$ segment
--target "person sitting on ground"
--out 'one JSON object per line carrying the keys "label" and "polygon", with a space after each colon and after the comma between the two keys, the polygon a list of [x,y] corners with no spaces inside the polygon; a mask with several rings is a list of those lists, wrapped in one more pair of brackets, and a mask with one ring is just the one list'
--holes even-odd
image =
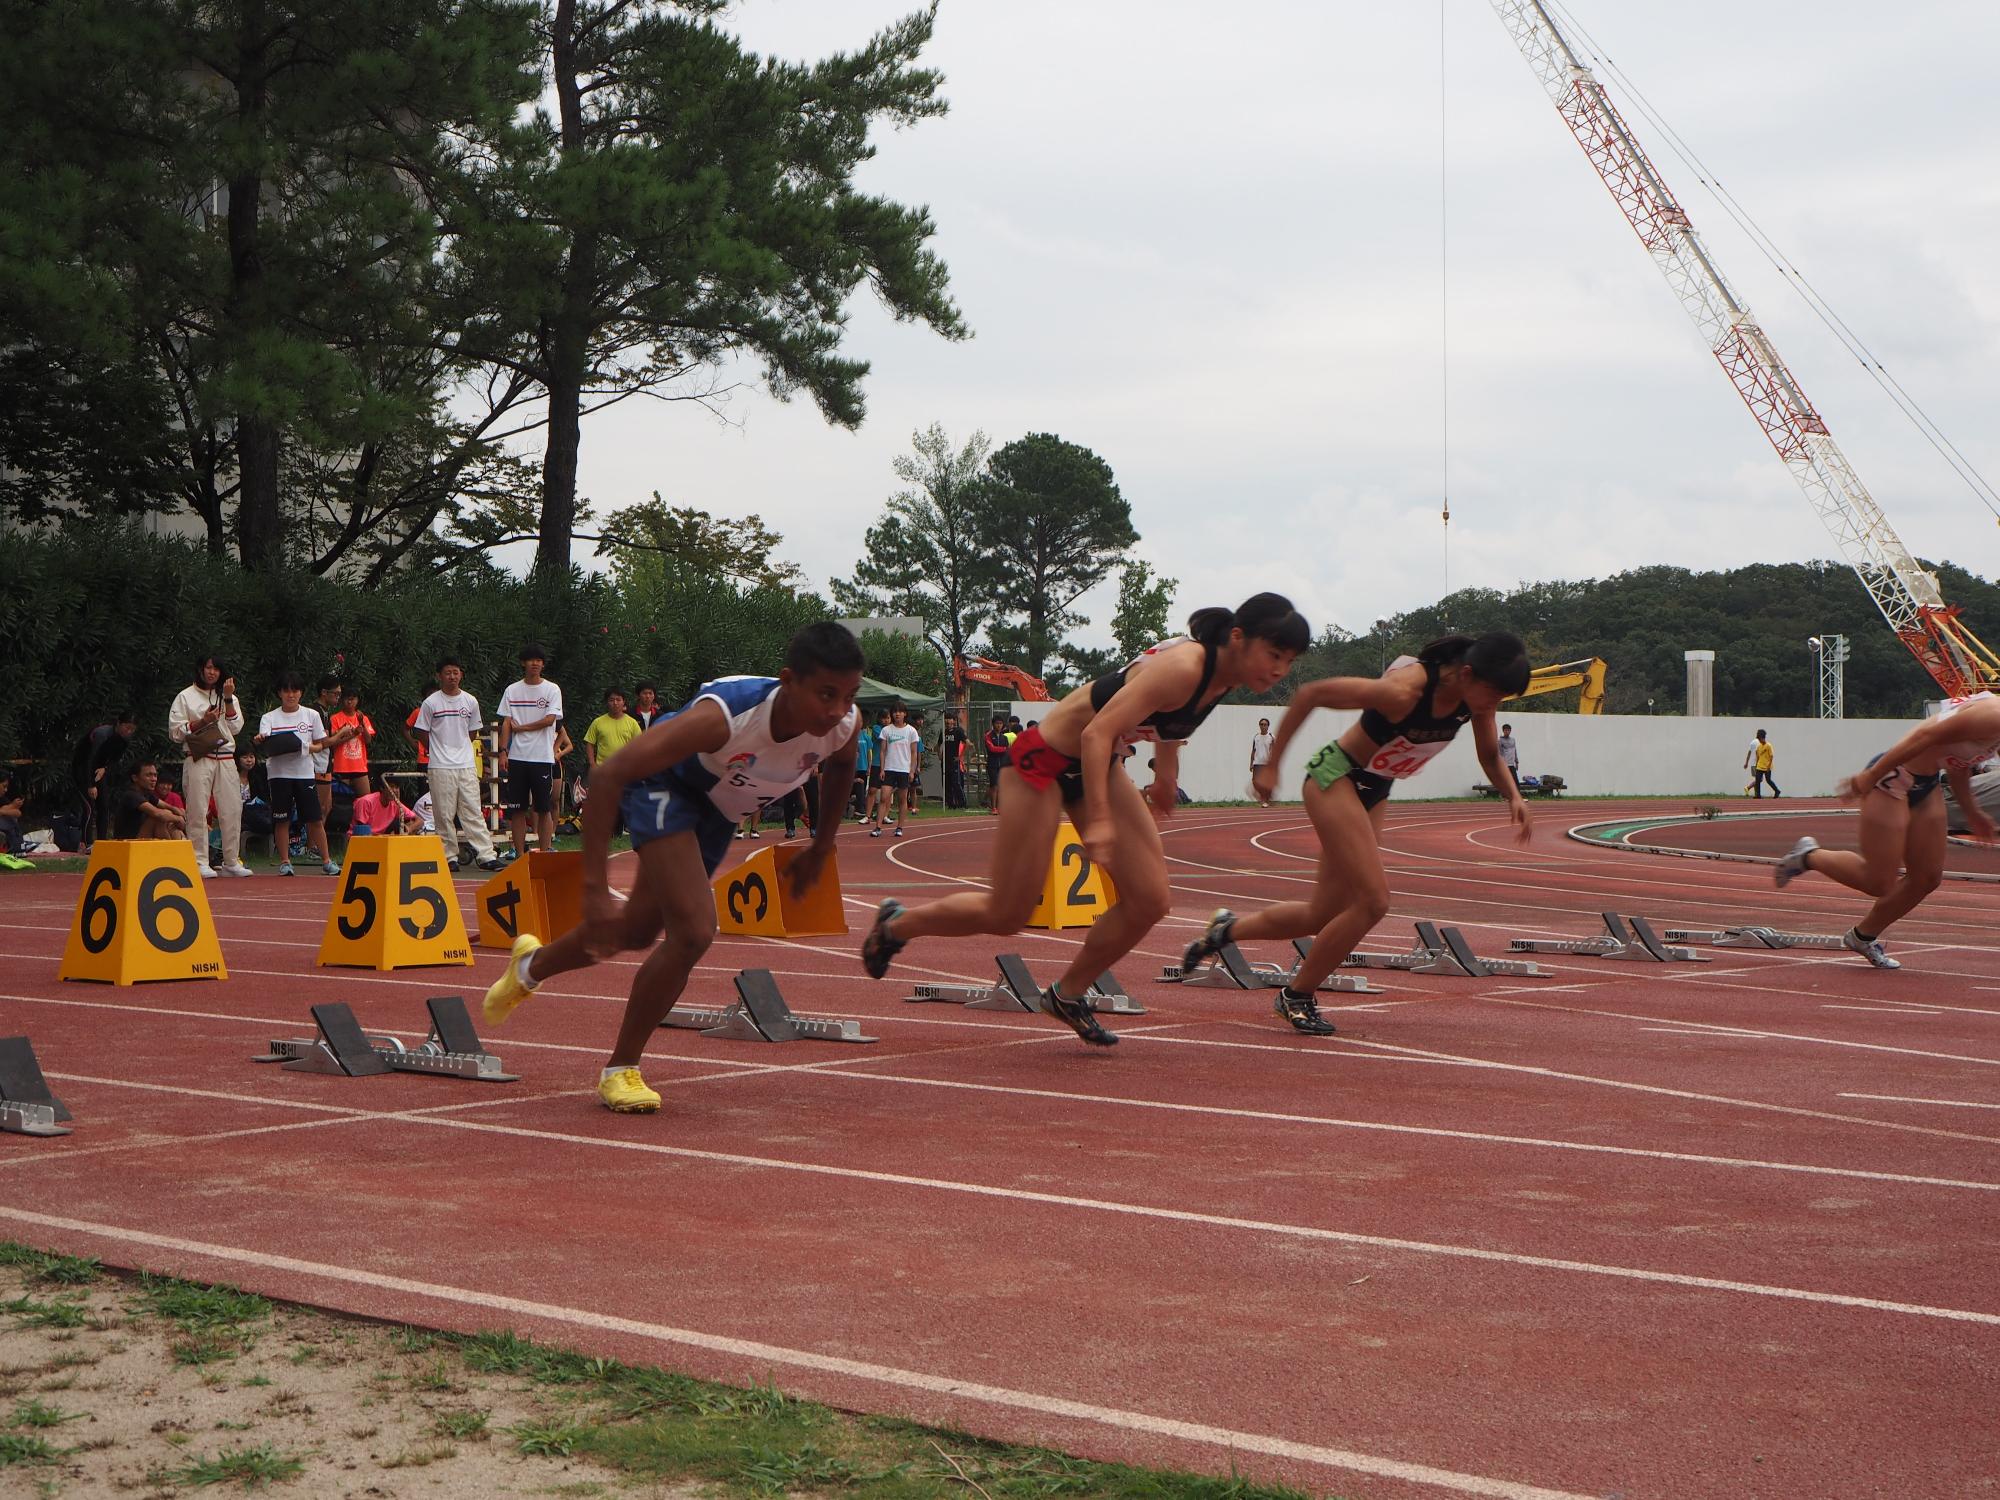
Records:
{"label": "person sitting on ground", "polygon": [[25,797],[12,770],[0,768],[0,851],[10,855],[17,855],[23,852],[24,839],[20,827],[25,811]]}
{"label": "person sitting on ground", "polygon": [[378,778],[379,790],[357,798],[353,806],[352,832],[354,836],[369,835],[406,835],[423,832],[423,824],[413,808],[402,801],[396,777],[384,775]]}
{"label": "person sitting on ground", "polygon": [[245,836],[270,836],[275,830],[269,801],[267,778],[254,751],[244,747],[236,757],[242,796],[242,831]]}
{"label": "person sitting on ground", "polygon": [[113,837],[120,840],[181,838],[185,836],[185,814],[176,795],[170,804],[171,788],[153,761],[143,761],[132,769],[126,788],[117,800],[113,820]]}

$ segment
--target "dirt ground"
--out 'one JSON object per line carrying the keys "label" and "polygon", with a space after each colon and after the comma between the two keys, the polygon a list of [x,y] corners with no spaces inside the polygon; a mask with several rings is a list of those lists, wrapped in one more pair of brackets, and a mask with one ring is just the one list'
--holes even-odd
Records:
{"label": "dirt ground", "polygon": [[140,1500],[275,1483],[295,1494],[373,1500],[442,1500],[499,1495],[682,1495],[699,1491],[639,1483],[580,1458],[532,1453],[540,1430],[558,1431],[569,1415],[559,1397],[517,1376],[479,1374],[420,1334],[249,1300],[216,1305],[215,1295],[104,1274],[78,1285],[54,1282],[31,1266],[0,1265],[0,1494],[82,1500]]}

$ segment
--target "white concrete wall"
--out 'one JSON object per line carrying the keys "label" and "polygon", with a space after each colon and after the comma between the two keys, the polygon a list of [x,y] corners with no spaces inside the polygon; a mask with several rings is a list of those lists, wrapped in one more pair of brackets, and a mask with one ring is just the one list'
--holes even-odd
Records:
{"label": "white concrete wall", "polygon": [[[1757,728],[1765,728],[1774,747],[1774,778],[1787,795],[1822,796],[1906,732],[1915,721],[1715,718],[1693,719],[1676,716],[1584,715],[1535,712],[1512,717],[1523,775],[1559,773],[1575,795],[1739,795],[1750,778],[1741,765]],[[1181,783],[1198,802],[1247,799],[1249,746],[1260,716],[1279,722],[1281,710],[1227,705],[1218,709],[1181,752]],[[1423,772],[1399,785],[1396,797],[1431,798],[1469,795],[1474,784],[1486,779],[1477,762],[1469,728]],[[1305,761],[1358,716],[1324,711],[1313,715],[1289,749],[1278,781],[1281,799],[1298,800]],[[1049,705],[1017,702],[1012,709],[1028,722],[1047,710]],[[1136,781],[1145,784],[1148,749],[1142,746],[1131,768]]]}

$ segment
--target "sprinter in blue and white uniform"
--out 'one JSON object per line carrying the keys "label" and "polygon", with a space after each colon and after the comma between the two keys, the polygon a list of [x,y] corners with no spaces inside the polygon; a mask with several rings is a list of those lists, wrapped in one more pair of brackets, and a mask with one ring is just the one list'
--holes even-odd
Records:
{"label": "sprinter in blue and white uniform", "polygon": [[[812,889],[832,851],[856,765],[857,694],[863,667],[861,647],[845,627],[827,621],[800,629],[789,644],[779,677],[724,677],[703,685],[686,706],[660,721],[594,769],[583,819],[583,923],[545,947],[530,933],[517,936],[507,969],[485,996],[484,1015],[497,1025],[546,980],[624,951],[654,946],[636,974],[616,1044],[599,1080],[600,1099],[615,1113],[657,1112],[661,1097],[644,1083],[638,1067],[646,1045],[681,994],[690,974],[713,941],[717,924],[710,880],[731,846],[733,829],[745,814],[798,788],[820,768],[820,800],[813,841],[786,868],[794,895]],[[641,867],[628,897],[620,898],[607,883],[609,845],[621,811]]]}

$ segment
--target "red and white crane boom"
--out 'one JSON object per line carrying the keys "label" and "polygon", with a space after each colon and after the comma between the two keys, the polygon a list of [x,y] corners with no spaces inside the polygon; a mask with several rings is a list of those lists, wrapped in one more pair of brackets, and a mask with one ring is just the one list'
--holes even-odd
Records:
{"label": "red and white crane boom", "polygon": [[1494,9],[1715,356],[1898,637],[1950,697],[2000,686],[2000,660],[1960,622],[1958,608],[1943,601],[1935,576],[1921,569],[1853,469],[1763,330],[1720,272],[1682,208],[1608,96],[1552,19],[1542,0],[1491,0]]}

